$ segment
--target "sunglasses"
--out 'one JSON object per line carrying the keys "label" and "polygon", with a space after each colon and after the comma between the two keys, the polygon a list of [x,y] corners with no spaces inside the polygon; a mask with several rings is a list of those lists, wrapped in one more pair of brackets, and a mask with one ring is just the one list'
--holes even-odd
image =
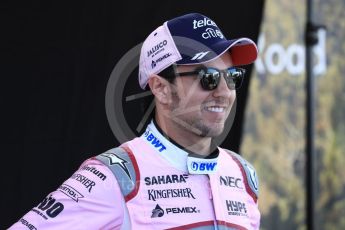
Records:
{"label": "sunglasses", "polygon": [[221,76],[223,75],[226,81],[227,85],[230,90],[235,90],[240,88],[242,84],[245,73],[245,69],[236,67],[230,67],[224,70],[219,70],[215,68],[211,67],[201,67],[195,70],[196,71],[186,72],[176,73],[176,76],[191,76],[196,75],[200,78],[200,82],[203,89],[206,90],[210,91],[215,89],[219,86]]}

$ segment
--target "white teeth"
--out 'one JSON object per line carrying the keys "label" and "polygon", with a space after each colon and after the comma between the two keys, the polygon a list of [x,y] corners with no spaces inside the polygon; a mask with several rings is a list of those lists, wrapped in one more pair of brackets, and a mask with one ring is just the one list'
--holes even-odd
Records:
{"label": "white teeth", "polygon": [[213,112],[215,112],[220,113],[224,111],[224,108],[220,107],[206,107],[206,110]]}

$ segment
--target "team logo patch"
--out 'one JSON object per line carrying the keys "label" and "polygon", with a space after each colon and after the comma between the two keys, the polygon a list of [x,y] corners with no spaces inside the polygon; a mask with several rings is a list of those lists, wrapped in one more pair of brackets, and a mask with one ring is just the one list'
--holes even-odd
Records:
{"label": "team logo patch", "polygon": [[248,164],[244,165],[246,166],[249,172],[249,178],[255,190],[258,190],[258,180],[256,172],[254,168]]}
{"label": "team logo patch", "polygon": [[227,187],[243,189],[243,183],[241,178],[234,177],[230,176],[221,176],[219,177],[220,185],[223,186],[227,186]]}
{"label": "team logo patch", "polygon": [[84,198],[84,196],[82,194],[72,187],[66,184],[62,184],[58,189],[59,191],[63,193],[69,197],[73,200],[77,202],[78,202],[80,198]]}
{"label": "team logo patch", "polygon": [[244,216],[248,217],[248,215],[246,205],[244,202],[237,201],[231,200],[226,200],[226,204],[228,212],[228,215],[237,216]]}
{"label": "team logo patch", "polygon": [[132,179],[128,169],[126,165],[127,163],[128,165],[128,161],[124,160],[124,159],[113,153],[104,153],[100,155],[108,158],[109,162],[109,165],[115,165],[115,164],[119,166],[126,174],[130,179]]}
{"label": "team logo patch", "polygon": [[157,203],[156,207],[152,210],[152,213],[151,218],[162,217],[164,215],[164,211]]}

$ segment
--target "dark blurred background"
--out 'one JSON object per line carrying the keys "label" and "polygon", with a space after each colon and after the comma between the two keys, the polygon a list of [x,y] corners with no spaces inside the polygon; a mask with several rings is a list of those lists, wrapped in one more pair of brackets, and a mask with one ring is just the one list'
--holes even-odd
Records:
{"label": "dark blurred background", "polygon": [[[0,2],[0,56],[1,154],[1,189],[0,204],[2,215],[0,219],[0,228],[7,228],[38,203],[50,192],[54,190],[75,171],[85,159],[98,154],[119,144],[109,126],[105,111],[105,93],[108,79],[115,65],[127,51],[144,40],[149,33],[168,19],[190,12],[199,12],[208,16],[216,22],[227,38],[235,38],[245,36],[257,41],[261,23],[264,0],[252,1],[247,0],[226,2],[222,1],[163,1],[159,2],[149,1],[90,1],[86,0],[51,3],[42,1],[12,2]],[[243,116],[252,66],[247,66],[248,74],[242,89],[238,94],[236,117],[230,133],[222,145],[238,152],[241,139]]]}

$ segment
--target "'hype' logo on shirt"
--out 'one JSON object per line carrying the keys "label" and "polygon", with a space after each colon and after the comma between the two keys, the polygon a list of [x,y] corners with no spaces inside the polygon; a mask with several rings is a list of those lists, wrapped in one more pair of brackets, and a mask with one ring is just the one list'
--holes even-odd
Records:
{"label": "'hype' logo on shirt", "polygon": [[226,200],[226,204],[228,212],[228,215],[241,216],[248,216],[246,205],[244,202],[237,201],[231,200]]}

